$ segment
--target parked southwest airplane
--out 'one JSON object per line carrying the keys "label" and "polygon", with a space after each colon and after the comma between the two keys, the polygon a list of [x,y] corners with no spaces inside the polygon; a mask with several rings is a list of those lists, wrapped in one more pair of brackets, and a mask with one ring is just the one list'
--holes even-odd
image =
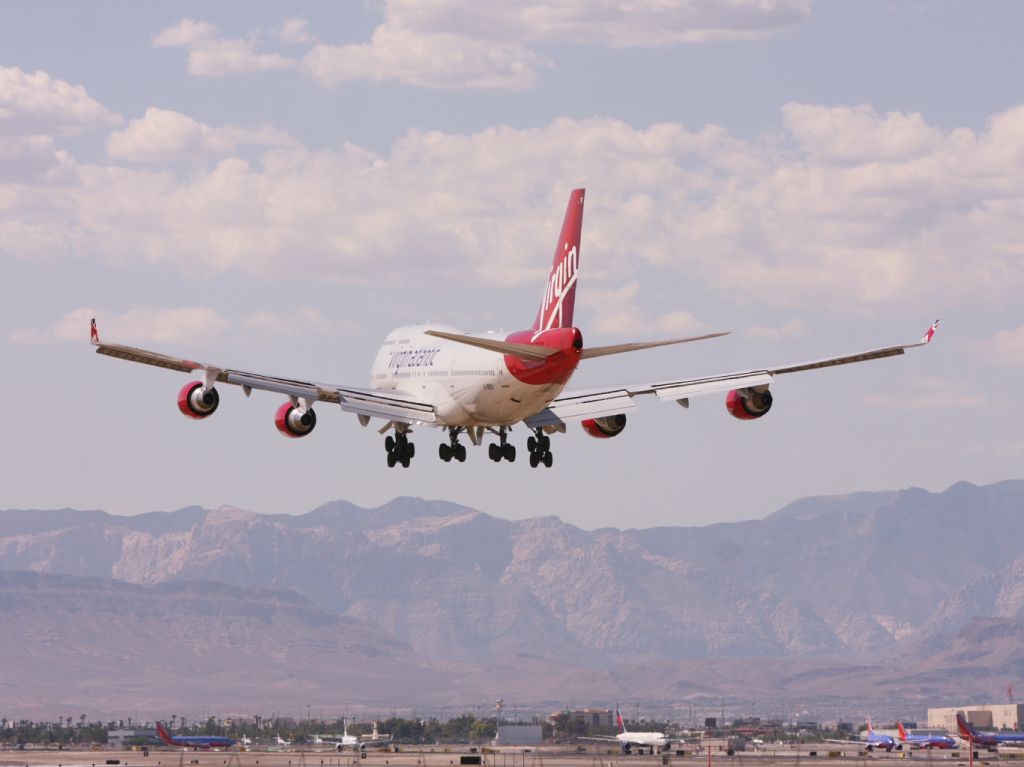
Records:
{"label": "parked southwest airplane", "polygon": [[913,749],[927,748],[950,749],[957,747],[957,741],[953,738],[947,735],[919,734],[908,734],[902,722],[898,722],[898,730],[901,743]]}
{"label": "parked southwest airplane", "polygon": [[973,724],[967,722],[963,714],[958,712],[956,716],[959,731],[962,738],[974,744],[989,747],[1012,743],[1024,743],[1024,732],[984,732],[976,730]]}
{"label": "parked southwest airplane", "polygon": [[890,753],[894,748],[897,750],[902,750],[902,744],[897,744],[895,740],[892,736],[886,734],[876,733],[873,729],[870,718],[866,720],[867,728],[864,739],[860,740],[851,740],[825,739],[825,742],[834,743],[856,745],[864,746],[866,751],[871,752],[878,747]]}
{"label": "parked southwest airplane", "polygon": [[725,407],[735,419],[750,420],[765,416],[774,402],[769,387],[779,375],[893,356],[930,342],[938,324],[937,320],[920,341],[818,360],[725,374],[574,391],[564,390],[580,362],[591,358],[717,337],[726,333],[604,346],[585,346],[581,330],[572,324],[579,268],[584,189],[572,191],[536,319],[530,328],[502,337],[491,334],[467,335],[443,325],[400,326],[386,337],[373,363],[370,388],[316,383],[236,370],[217,364],[206,364],[100,340],[94,319],[92,323],[92,342],[100,354],[201,376],[179,390],[178,408],[191,419],[206,419],[218,409],[220,398],[215,383],[240,385],[247,397],[253,389],[272,391],[288,398],[276,411],[275,426],[284,437],[306,437],[317,425],[316,402],[330,403],[357,415],[363,427],[373,418],[383,418],[388,465],[408,467],[416,449],[410,437],[415,427],[428,426],[447,430],[448,441],[439,445],[439,457],[445,462],[466,460],[466,449],[459,439],[464,433],[474,445],[481,445],[487,432],[498,438],[488,446],[491,461],[515,461],[517,448],[507,441],[510,428],[521,423],[532,432],[527,441],[531,467],[552,465],[550,434],[565,431],[567,422],[580,421],[585,433],[598,439],[620,435],[639,395],[650,395],[688,407],[690,397],[726,391]]}
{"label": "parked southwest airplane", "polygon": [[236,741],[230,738],[221,736],[172,736],[161,723],[157,722],[156,727],[158,736],[166,745],[197,749],[224,748],[233,746]]}

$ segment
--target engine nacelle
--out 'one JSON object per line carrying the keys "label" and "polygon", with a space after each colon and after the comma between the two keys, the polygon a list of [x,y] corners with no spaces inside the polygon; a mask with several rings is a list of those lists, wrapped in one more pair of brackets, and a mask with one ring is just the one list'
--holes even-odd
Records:
{"label": "engine nacelle", "polygon": [[626,418],[625,414],[617,414],[617,415],[593,419],[582,420],[581,424],[585,432],[592,437],[602,439],[610,438],[616,436],[622,432],[626,425]]}
{"label": "engine nacelle", "polygon": [[309,409],[304,412],[290,402],[286,402],[280,406],[275,415],[275,424],[278,431],[286,437],[295,438],[303,437],[312,432],[316,425],[316,416],[313,410]]}
{"label": "engine nacelle", "polygon": [[202,419],[214,414],[219,404],[219,395],[216,389],[211,387],[208,391],[203,391],[204,384],[200,381],[193,381],[185,385],[180,391],[178,397],[178,408],[186,416],[193,419]]}
{"label": "engine nacelle", "polygon": [[771,409],[773,398],[768,389],[758,390],[748,388],[729,391],[726,398],[726,407],[729,413],[734,417],[741,420],[752,420],[762,417]]}

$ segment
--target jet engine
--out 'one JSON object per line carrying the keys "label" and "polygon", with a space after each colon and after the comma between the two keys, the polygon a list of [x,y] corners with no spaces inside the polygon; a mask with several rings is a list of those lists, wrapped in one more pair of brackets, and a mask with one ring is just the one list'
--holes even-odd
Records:
{"label": "jet engine", "polygon": [[303,411],[289,401],[280,406],[275,415],[275,424],[278,431],[286,437],[295,438],[303,437],[312,432],[316,425],[316,419],[315,412],[311,409]]}
{"label": "jet engine", "polygon": [[773,397],[766,387],[762,390],[747,388],[729,391],[726,398],[726,407],[729,413],[734,417],[741,420],[752,420],[764,416],[772,407]]}
{"label": "jet engine", "polygon": [[180,390],[177,403],[180,411],[186,416],[193,419],[202,419],[214,414],[219,404],[219,395],[216,389],[212,387],[204,392],[204,384],[200,381],[194,381],[188,383]]}
{"label": "jet engine", "polygon": [[592,437],[602,439],[610,438],[616,436],[623,431],[626,425],[626,418],[625,414],[617,414],[617,415],[593,419],[582,420],[581,424],[585,432]]}

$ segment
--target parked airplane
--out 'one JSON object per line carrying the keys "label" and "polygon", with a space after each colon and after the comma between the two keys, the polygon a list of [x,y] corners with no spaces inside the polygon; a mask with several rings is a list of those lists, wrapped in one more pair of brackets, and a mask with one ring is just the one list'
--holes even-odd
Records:
{"label": "parked airplane", "polygon": [[616,710],[616,717],[617,725],[620,731],[616,736],[596,736],[579,738],[585,740],[608,742],[616,742],[621,746],[623,753],[629,754],[635,746],[639,754],[645,749],[650,749],[651,754],[663,751],[669,748],[673,742],[682,742],[681,739],[670,739],[663,732],[649,731],[628,731],[617,705]]}
{"label": "parked airplane", "polygon": [[582,360],[645,349],[718,337],[727,333],[710,333],[691,337],[603,346],[585,346],[581,330],[572,324],[579,269],[584,189],[572,191],[540,306],[531,328],[500,337],[494,334],[466,335],[442,324],[399,327],[387,336],[373,361],[370,388],[316,383],[232,369],[220,364],[208,364],[123,345],[101,342],[94,318],[90,336],[98,354],[200,375],[179,391],[177,405],[184,416],[199,420],[211,416],[219,406],[217,383],[239,385],[247,396],[255,389],[275,392],[288,398],[275,412],[275,426],[286,438],[308,436],[318,423],[314,405],[323,401],[355,414],[364,427],[374,418],[383,418],[388,465],[408,467],[416,452],[410,437],[415,427],[428,426],[446,430],[447,440],[438,446],[440,460],[465,462],[466,449],[459,439],[464,433],[474,445],[481,445],[487,432],[498,438],[487,449],[491,461],[515,461],[517,448],[507,440],[510,428],[521,423],[532,432],[526,443],[532,467],[552,465],[550,434],[566,431],[567,422],[578,421],[589,436],[602,439],[620,435],[639,395],[650,395],[688,407],[691,396],[726,391],[725,407],[733,417],[748,421],[765,416],[774,402],[769,387],[779,375],[894,356],[930,342],[938,326],[937,320],[920,341],[795,364],[778,365],[739,372],[573,391],[563,391]]}
{"label": "parked airplane", "polygon": [[164,743],[171,746],[199,749],[208,749],[216,747],[228,748],[234,745],[236,741],[230,738],[221,736],[172,736],[161,723],[156,723],[157,734]]}
{"label": "parked airplane", "polygon": [[360,743],[359,738],[353,735],[347,734],[347,720],[343,720],[343,734],[338,738],[335,736],[328,736],[314,735],[314,743],[318,745],[333,745],[339,753],[347,747],[355,749],[359,747]]}
{"label": "parked airplane", "polygon": [[902,744],[909,746],[913,749],[928,748],[951,749],[956,747],[957,743],[955,739],[947,735],[938,735],[926,734],[916,735],[907,733],[902,722],[898,722],[899,737]]}
{"label": "parked airplane", "polygon": [[292,741],[284,739],[278,734],[275,738],[276,745],[281,746],[288,746],[292,745]]}
{"label": "parked airplane", "polygon": [[893,737],[885,734],[875,733],[872,727],[870,718],[866,719],[867,727],[865,738],[860,740],[847,740],[825,739],[825,742],[863,746],[867,752],[871,752],[878,747],[890,753],[894,748],[897,750],[902,750],[902,744],[897,744]]}
{"label": "parked airplane", "polygon": [[961,737],[975,745],[990,747],[1012,743],[1024,743],[1024,732],[990,732],[980,731],[967,721],[963,714],[958,712],[956,716],[958,727]]}
{"label": "parked airplane", "polygon": [[252,745],[253,741],[252,739],[245,735],[243,735],[240,742],[244,746],[248,746]]}
{"label": "parked airplane", "polygon": [[378,732],[378,722],[374,721],[372,727],[372,733],[360,736],[360,744],[363,749],[384,746],[392,742],[392,735],[388,733],[382,734]]}

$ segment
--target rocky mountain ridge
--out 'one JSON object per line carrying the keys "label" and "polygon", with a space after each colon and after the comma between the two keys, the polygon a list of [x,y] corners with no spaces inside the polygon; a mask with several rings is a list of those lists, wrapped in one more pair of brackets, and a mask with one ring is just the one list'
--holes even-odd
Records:
{"label": "rocky mountain ridge", "polygon": [[205,580],[246,588],[292,590],[321,609],[368,622],[408,645],[421,659],[484,664],[519,654],[600,667],[717,658],[841,658],[856,661],[904,652],[932,651],[977,616],[1018,617],[1024,609],[1024,481],[1009,481],[982,487],[959,482],[941,494],[915,489],[798,501],[764,520],[643,530],[582,530],[550,516],[512,522],[448,502],[401,498],[374,510],[334,501],[302,516],[260,515],[229,507],[209,511],[195,507],[123,518],[96,511],[0,511],[0,569],[117,579],[135,585]]}

